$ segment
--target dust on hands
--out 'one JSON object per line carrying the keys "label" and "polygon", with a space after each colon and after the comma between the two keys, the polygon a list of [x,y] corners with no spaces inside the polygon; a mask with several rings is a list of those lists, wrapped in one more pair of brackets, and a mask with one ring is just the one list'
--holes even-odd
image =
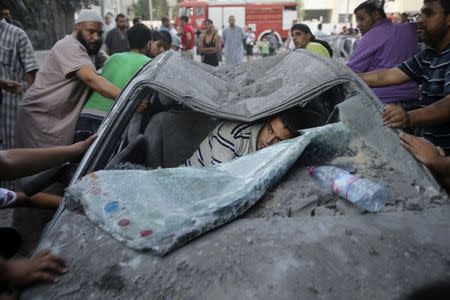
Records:
{"label": "dust on hands", "polygon": [[402,107],[394,105],[386,105],[383,112],[383,120],[385,125],[392,128],[406,128],[411,127],[411,124],[408,112],[405,111]]}

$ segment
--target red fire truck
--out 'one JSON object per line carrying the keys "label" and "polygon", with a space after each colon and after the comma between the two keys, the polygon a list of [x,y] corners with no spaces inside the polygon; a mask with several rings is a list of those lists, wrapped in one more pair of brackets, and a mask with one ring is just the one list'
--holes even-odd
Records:
{"label": "red fire truck", "polygon": [[236,20],[236,24],[242,27],[246,26],[250,26],[255,33],[258,41],[272,30],[277,34],[279,38],[284,40],[288,37],[289,31],[293,20],[297,19],[296,1],[286,0],[211,0],[207,1],[197,0],[180,0],[178,9],[175,20],[177,25],[179,25],[179,18],[184,15],[188,16],[192,25],[196,29],[203,29],[205,20],[210,18],[213,22],[215,27],[220,30],[222,28],[228,26],[228,16],[234,16]]}

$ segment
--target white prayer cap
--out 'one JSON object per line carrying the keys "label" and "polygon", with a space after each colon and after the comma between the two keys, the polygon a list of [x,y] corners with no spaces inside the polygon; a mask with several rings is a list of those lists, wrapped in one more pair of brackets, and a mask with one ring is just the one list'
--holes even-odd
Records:
{"label": "white prayer cap", "polygon": [[78,15],[78,18],[76,19],[75,24],[77,24],[85,22],[92,22],[103,23],[103,21],[99,13],[94,10],[90,9],[82,9]]}

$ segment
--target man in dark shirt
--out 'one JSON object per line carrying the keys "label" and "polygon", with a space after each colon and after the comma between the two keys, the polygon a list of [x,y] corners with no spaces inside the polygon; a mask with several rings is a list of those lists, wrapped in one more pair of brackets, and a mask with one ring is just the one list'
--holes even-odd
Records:
{"label": "man in dark shirt", "polygon": [[450,31],[449,27],[450,21],[450,2],[446,0],[424,0],[421,18],[418,29],[419,39],[427,43],[427,47],[416,55],[395,68],[385,69],[359,74],[364,81],[371,87],[378,87],[404,83],[413,80],[422,84],[422,93],[419,104],[423,107],[406,112],[401,106],[386,105],[383,115],[385,124],[390,127],[397,128],[417,127],[422,128],[424,137],[437,146],[441,147],[449,156],[450,152]]}
{"label": "man in dark shirt", "polygon": [[106,37],[105,42],[107,48],[106,51],[109,56],[116,53],[128,52],[129,50],[128,39],[127,34],[128,28],[127,23],[127,19],[125,15],[120,12],[116,17],[115,22],[116,20],[116,28],[109,31]]}

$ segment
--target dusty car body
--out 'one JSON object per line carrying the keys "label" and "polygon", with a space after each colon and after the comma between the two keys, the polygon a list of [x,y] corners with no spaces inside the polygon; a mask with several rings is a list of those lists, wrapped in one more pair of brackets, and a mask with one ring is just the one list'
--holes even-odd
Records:
{"label": "dusty car body", "polygon": [[[29,289],[21,296],[25,299],[163,299],[317,299],[343,298],[354,299],[395,299],[431,280],[450,275],[448,259],[450,252],[448,200],[431,174],[414,160],[400,144],[395,131],[385,127],[379,115],[381,104],[369,88],[339,62],[323,58],[304,50],[297,50],[292,53],[236,66],[213,68],[183,59],[172,52],[161,55],[144,67],[123,91],[99,131],[99,136],[85,155],[72,180],[72,185],[81,177],[94,171],[108,168],[114,161],[142,163],[146,160],[138,155],[146,150],[138,142],[129,155],[122,155],[127,146],[125,140],[127,125],[141,99],[157,91],[196,111],[194,119],[207,117],[202,124],[209,124],[213,118],[251,122],[273,115],[296,105],[304,106],[322,97],[330,104],[329,119],[342,122],[353,134],[347,153],[327,153],[327,145],[313,144],[275,187],[239,219],[199,238],[163,257],[130,249],[112,237],[89,220],[79,207],[62,205],[44,233],[38,249],[48,249],[67,258],[70,270],[55,286],[40,285]],[[377,177],[401,177],[405,190],[395,191],[389,205],[383,213],[366,215],[343,201],[319,192],[307,178],[305,163],[325,163],[342,159],[358,163],[360,170],[377,163]],[[189,152],[167,157],[167,167],[176,166]],[[194,135],[196,144],[214,126],[214,122]],[[358,154],[370,152],[374,159],[363,161]],[[195,148],[186,141],[182,141],[190,151]]]}

